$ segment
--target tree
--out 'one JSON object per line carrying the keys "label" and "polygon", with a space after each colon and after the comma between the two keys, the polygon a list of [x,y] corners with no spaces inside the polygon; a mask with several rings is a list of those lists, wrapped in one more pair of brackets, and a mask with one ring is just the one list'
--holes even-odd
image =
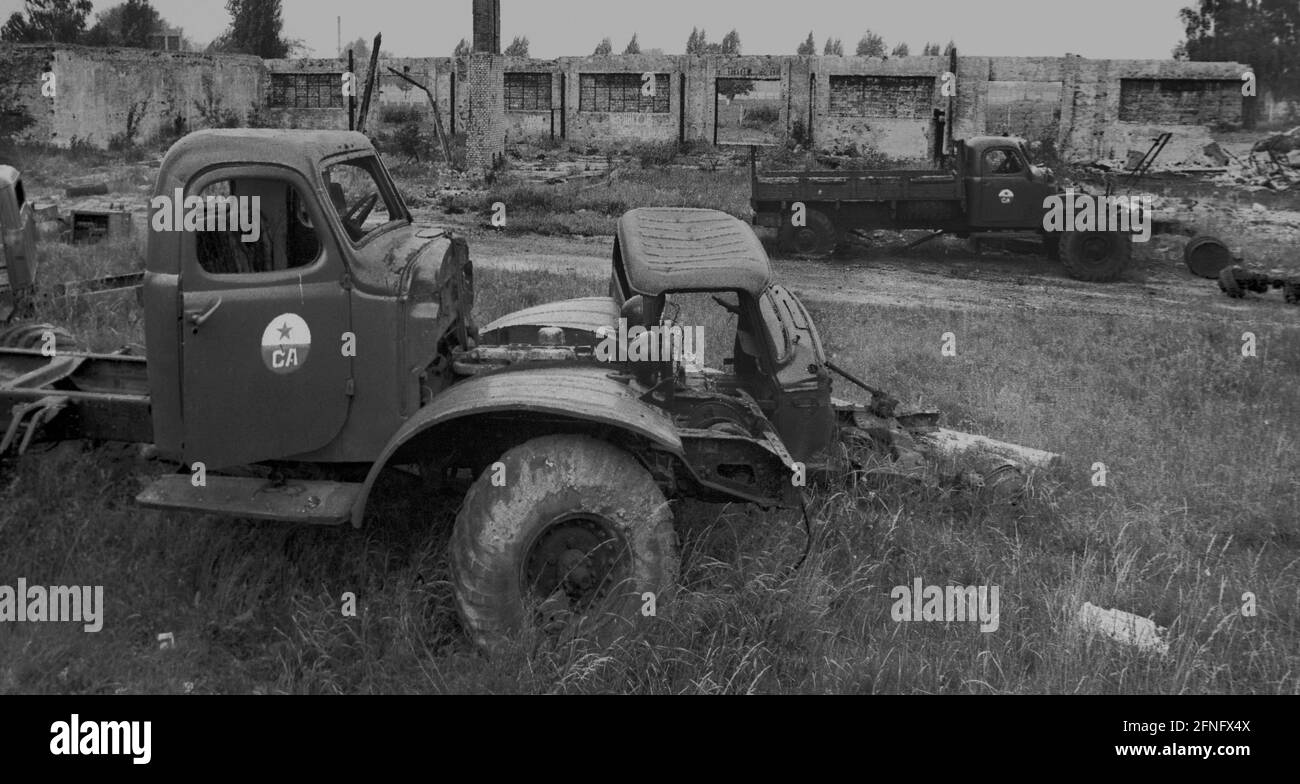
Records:
{"label": "tree", "polygon": [[922,56],[938,56],[941,54],[940,49],[940,45],[937,43],[926,42],[923,47]]}
{"label": "tree", "polygon": [[801,56],[816,55],[816,45],[813,33],[814,32],[810,31],[807,38],[798,46],[796,54]]}
{"label": "tree", "polygon": [[227,0],[226,7],[232,18],[230,27],[212,46],[222,51],[249,54],[268,59],[280,59],[288,56],[297,44],[282,37],[283,25],[281,0]]}
{"label": "tree", "polygon": [[906,42],[901,42],[891,51],[891,56],[898,57],[908,57],[910,53],[910,48]]}
{"label": "tree", "polygon": [[703,44],[703,33],[697,28],[693,27],[692,31],[688,39],[686,46],[686,55],[695,55],[702,54]]}
{"label": "tree", "polygon": [[148,48],[150,35],[160,31],[164,26],[161,16],[147,0],[127,0],[98,14],[96,21],[84,37],[84,43],[94,46],[125,46],[141,48]]}
{"label": "tree", "polygon": [[344,46],[344,54],[351,50],[356,63],[363,64],[369,62],[370,52],[369,44],[364,37],[358,37],[357,39]]}
{"label": "tree", "polygon": [[529,47],[530,43],[527,36],[516,36],[503,53],[507,56],[522,57],[526,58],[529,57]]}
{"label": "tree", "polygon": [[844,56],[844,50],[842,40],[837,38],[835,39],[828,38],[824,48],[823,54],[829,56]]}
{"label": "tree", "polygon": [[641,50],[637,33],[634,32],[632,37],[626,46],[623,52],[624,55],[637,55],[641,54]]}
{"label": "tree", "polygon": [[91,0],[26,0],[24,12],[13,12],[0,30],[0,41],[19,43],[51,42],[66,43],[78,43],[85,33],[86,20],[93,8]]}
{"label": "tree", "polygon": [[880,36],[869,30],[867,30],[857,45],[856,56],[881,57],[886,55],[886,45],[884,39]]}
{"label": "tree", "polygon": [[605,37],[598,45],[593,52],[593,56],[607,56],[612,54],[612,43],[610,37]]}
{"label": "tree", "polygon": [[956,49],[956,45],[954,40],[950,40],[943,50],[943,56],[948,56],[952,54]]}
{"label": "tree", "polygon": [[468,56],[471,52],[471,45],[467,39],[461,38],[455,48],[452,57],[457,58]]}
{"label": "tree", "polygon": [[1300,98],[1300,5],[1293,0],[1199,0],[1197,8],[1184,7],[1179,13],[1184,26],[1186,39],[1180,46],[1187,59],[1194,61],[1234,61],[1250,64],[1260,86],[1278,97]]}
{"label": "tree", "polygon": [[728,55],[738,56],[742,53],[741,48],[741,40],[737,31],[734,29],[727,33],[724,37],[721,43],[721,54]]}

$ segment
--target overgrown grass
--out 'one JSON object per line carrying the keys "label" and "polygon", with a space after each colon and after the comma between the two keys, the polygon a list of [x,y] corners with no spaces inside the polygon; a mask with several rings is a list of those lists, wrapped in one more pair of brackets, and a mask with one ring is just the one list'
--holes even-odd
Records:
{"label": "overgrown grass", "polygon": [[[77,336],[82,347],[90,351],[109,352],[128,346],[141,349],[144,342],[144,321],[135,291],[97,293],[88,296],[52,298],[37,295],[31,320],[63,326]],[[107,239],[91,244],[42,243],[38,248],[37,291],[49,293],[56,285],[142,271],[144,263],[140,242],[133,237]]]}
{"label": "overgrown grass", "polygon": [[[946,409],[950,424],[1066,454],[1070,465],[1055,477],[1064,486],[1011,508],[974,496],[896,487],[831,489],[812,497],[813,548],[801,571],[790,573],[805,543],[797,515],[684,503],[676,508],[683,549],[681,589],[660,598],[657,616],[608,646],[578,640],[553,647],[526,640],[490,659],[471,648],[456,621],[444,551],[458,496],[424,497],[394,480],[377,493],[378,504],[363,530],[299,528],[141,510],[131,497],[160,466],[140,460],[134,450],[69,445],[0,467],[0,583],[104,585],[107,608],[103,632],[88,635],[76,624],[0,624],[0,692],[629,692],[652,693],[827,692],[1300,692],[1300,567],[1298,422],[1300,351],[1296,328],[1257,328],[1259,359],[1241,358],[1241,324],[1190,319],[1186,325],[1137,319],[1029,314],[956,314],[937,309],[864,308],[813,302],[811,307],[837,360],[907,400]],[[927,584],[999,585],[1001,627],[985,635],[972,624],[896,623],[890,617],[890,589],[920,576]],[[1068,622],[1084,600],[1146,614],[1170,628],[1171,655],[1161,660],[1075,635]],[[601,281],[483,269],[478,275],[480,321],[538,302],[602,293]],[[1244,592],[1258,596],[1258,617],[1239,613]],[[343,592],[357,595],[358,617],[340,614]],[[940,355],[943,332],[957,336],[957,358]],[[1089,483],[1095,461],[1109,469],[1105,488]],[[173,632],[176,647],[160,651],[156,635]]]}

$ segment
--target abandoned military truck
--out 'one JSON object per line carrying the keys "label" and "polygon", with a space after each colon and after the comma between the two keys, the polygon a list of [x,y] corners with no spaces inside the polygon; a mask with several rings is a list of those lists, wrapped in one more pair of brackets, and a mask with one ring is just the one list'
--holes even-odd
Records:
{"label": "abandoned military truck", "polygon": [[[983,136],[957,141],[949,170],[779,171],[751,171],[751,200],[755,225],[778,229],[778,243],[784,252],[826,254],[842,244],[855,229],[930,230],[933,234],[912,245],[947,234],[963,237],[1040,238],[1050,259],[1060,260],[1068,273],[1078,279],[1097,282],[1118,280],[1131,261],[1132,235],[1118,230],[1046,231],[1046,199],[1065,193],[1050,169],[1032,164],[1023,138]],[[804,212],[796,222],[792,208],[802,204]],[[1125,225],[1138,226],[1140,216],[1130,215]]]}
{"label": "abandoned military truck", "polygon": [[[218,130],[193,133],[172,146],[159,171],[144,287],[148,357],[0,349],[0,409],[9,413],[2,449],[22,450],[35,439],[86,438],[151,443],[175,471],[158,477],[136,499],[147,507],[297,523],[362,526],[377,479],[388,470],[417,473],[435,487],[471,482],[454,524],[449,553],[459,611],[469,635],[488,648],[526,627],[581,629],[633,617],[643,593],[671,585],[678,571],[672,502],[685,498],[799,508],[802,478],[839,477],[854,469],[917,475],[928,461],[964,452],[973,480],[1000,484],[1055,461],[1056,455],[941,429],[931,412],[900,412],[895,401],[829,361],[813,320],[794,294],[775,281],[767,257],[749,225],[712,210],[636,209],[621,219],[613,246],[610,295],[536,306],[479,328],[473,323],[473,269],[466,242],[441,230],[417,226],[377,153],[359,132]],[[672,350],[647,354],[603,350],[614,336],[674,329],[690,296],[715,305],[730,333],[709,340],[723,351],[719,370]],[[833,372],[872,393],[870,405],[832,398]],[[256,230],[241,213],[218,221],[220,210],[254,211]]]}

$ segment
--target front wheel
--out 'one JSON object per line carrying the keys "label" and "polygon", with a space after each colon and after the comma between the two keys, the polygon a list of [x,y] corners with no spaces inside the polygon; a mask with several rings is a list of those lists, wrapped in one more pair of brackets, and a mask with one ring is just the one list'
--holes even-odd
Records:
{"label": "front wheel", "polygon": [[1067,272],[1076,279],[1093,282],[1107,282],[1117,280],[1129,265],[1131,259],[1132,245],[1131,234],[1124,232],[1071,232],[1065,232],[1060,241],[1060,253],[1061,261]]}
{"label": "front wheel", "polygon": [[613,445],[586,436],[558,435],[538,438],[512,448],[474,483],[457,518],[450,546],[453,582],[462,622],[477,644],[491,651],[511,635],[531,628],[546,634],[603,633],[627,624],[641,612],[644,592],[659,593],[675,583],[678,565],[672,515],[667,501],[648,471],[629,453]]}
{"label": "front wheel", "polygon": [[808,209],[804,226],[793,226],[793,215],[783,216],[778,236],[778,244],[783,253],[805,255],[826,255],[832,252],[838,244],[838,233],[833,221],[824,213],[814,209]]}

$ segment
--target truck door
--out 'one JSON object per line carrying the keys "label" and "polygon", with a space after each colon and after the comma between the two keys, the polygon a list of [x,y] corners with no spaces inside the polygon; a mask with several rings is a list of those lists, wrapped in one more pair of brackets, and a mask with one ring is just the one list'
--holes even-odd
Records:
{"label": "truck door", "polygon": [[1032,195],[1037,192],[1030,178],[1028,166],[1014,146],[1009,145],[987,148],[975,163],[977,167],[975,192],[977,203],[972,213],[972,225],[982,227],[1037,228],[1033,216],[1041,214],[1042,204],[1034,205]]}
{"label": "truck door", "polygon": [[349,407],[351,360],[343,355],[341,340],[350,327],[350,303],[343,259],[312,188],[297,173],[276,166],[218,168],[192,182],[184,213],[199,209],[202,220],[184,223],[180,284],[182,305],[181,344],[182,454],[187,465],[199,461],[212,469],[300,455],[327,445],[343,427]]}

